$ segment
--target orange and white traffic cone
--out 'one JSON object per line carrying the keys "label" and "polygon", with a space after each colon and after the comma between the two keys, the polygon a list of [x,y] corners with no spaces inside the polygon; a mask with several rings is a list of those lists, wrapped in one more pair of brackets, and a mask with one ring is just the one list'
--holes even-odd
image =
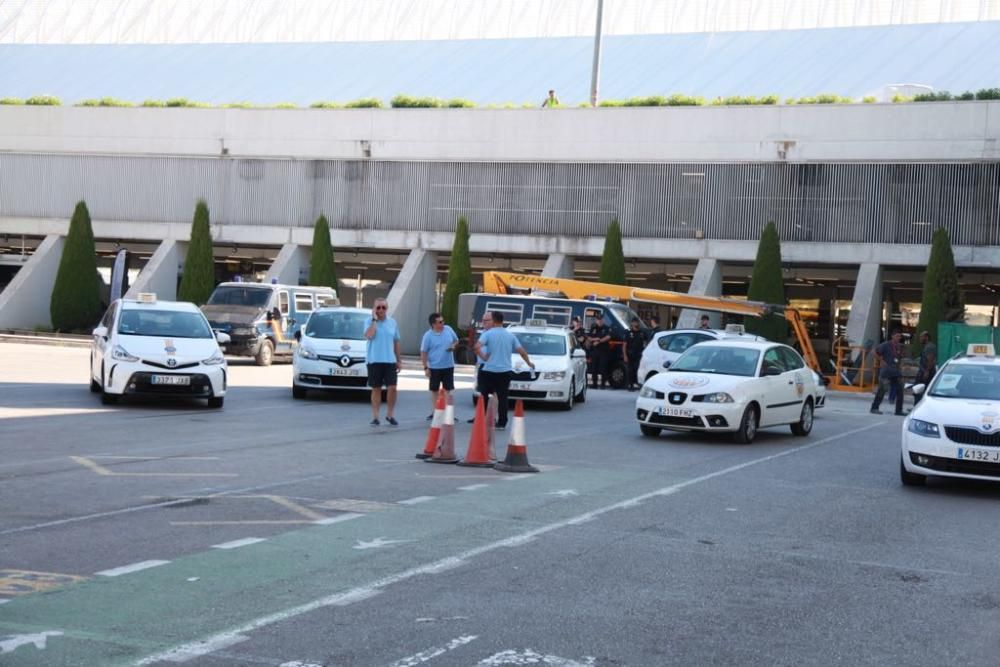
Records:
{"label": "orange and white traffic cone", "polygon": [[497,395],[493,393],[487,403],[486,416],[487,446],[488,456],[491,461],[497,461],[495,442],[495,429],[497,406]]}
{"label": "orange and white traffic cone", "polygon": [[540,472],[537,468],[530,465],[527,456],[527,448],[525,440],[525,424],[523,408],[523,401],[517,400],[512,423],[511,435],[507,450],[506,457],[503,462],[497,462],[494,467],[497,470],[507,472]]}
{"label": "orange and white traffic cone", "polygon": [[457,465],[473,467],[493,467],[495,459],[490,458],[488,439],[488,429],[486,421],[484,398],[481,394],[476,409],[475,417],[466,456]]}
{"label": "orange and white traffic cone", "polygon": [[430,427],[423,451],[415,455],[415,458],[421,459],[425,459],[429,458],[433,455],[439,441],[445,409],[445,399],[446,391],[441,387],[437,400]]}
{"label": "orange and white traffic cone", "polygon": [[440,436],[433,454],[430,458],[424,459],[425,462],[449,464],[458,463],[458,459],[455,455],[454,434],[454,413],[453,396],[450,394],[446,394],[446,400],[442,425],[440,431]]}

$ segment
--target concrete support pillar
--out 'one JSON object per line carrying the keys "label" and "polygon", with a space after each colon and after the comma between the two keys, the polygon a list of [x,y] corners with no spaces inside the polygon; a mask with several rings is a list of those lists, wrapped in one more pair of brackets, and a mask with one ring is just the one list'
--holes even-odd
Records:
{"label": "concrete support pillar", "polygon": [[540,276],[552,278],[562,278],[573,279],[575,272],[575,263],[574,258],[562,253],[552,253],[547,259]]}
{"label": "concrete support pillar", "polygon": [[37,327],[51,328],[50,301],[64,246],[65,237],[58,235],[49,235],[42,242],[28,260],[18,271],[12,280],[0,294],[0,329],[33,329]]}
{"label": "concrete support pillar", "polygon": [[310,250],[305,246],[289,243],[284,245],[265,276],[264,283],[271,283],[275,281],[280,284],[295,285],[308,281],[308,271],[310,263]]}
{"label": "concrete support pillar", "polygon": [[423,333],[429,328],[427,318],[436,308],[437,268],[437,253],[418,248],[411,251],[406,260],[398,277],[388,295],[389,313],[396,321],[399,326],[401,338],[401,349],[404,354],[418,354]]}
{"label": "concrete support pillar", "polygon": [[137,276],[135,283],[131,286],[124,297],[134,299],[140,292],[155,293],[158,299],[169,301],[176,300],[178,281],[186,255],[188,243],[174,240],[163,240],[150,259]]}
{"label": "concrete support pillar", "polygon": [[881,338],[883,307],[883,289],[882,270],[879,264],[871,263],[861,264],[858,274],[852,301],[852,305],[847,326],[847,336],[850,346],[862,346],[868,341],[878,344]]}
{"label": "concrete support pillar", "polygon": [[[688,293],[692,295],[707,296],[722,296],[722,265],[717,259],[703,258],[698,261]],[[701,311],[690,309],[683,309],[678,318],[676,328],[697,328],[700,324]],[[720,328],[723,320],[723,314],[716,312],[705,312],[709,315],[712,328]]]}

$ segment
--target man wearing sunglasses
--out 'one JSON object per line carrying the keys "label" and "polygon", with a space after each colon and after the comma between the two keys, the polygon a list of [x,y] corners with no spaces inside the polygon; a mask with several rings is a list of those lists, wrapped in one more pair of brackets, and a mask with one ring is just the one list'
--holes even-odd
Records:
{"label": "man wearing sunglasses", "polygon": [[429,387],[431,398],[431,414],[426,418],[432,421],[439,389],[443,384],[444,390],[450,394],[454,391],[454,351],[458,344],[458,337],[454,330],[446,324],[441,313],[435,312],[430,315],[428,319],[431,328],[423,335],[420,348],[420,353],[425,375],[429,380]]}
{"label": "man wearing sunglasses", "polygon": [[371,404],[373,417],[370,423],[372,427],[380,426],[381,387],[386,386],[387,397],[386,422],[392,426],[399,426],[394,416],[397,392],[397,379],[401,366],[400,339],[399,329],[395,320],[387,315],[387,301],[383,298],[378,298],[374,303],[372,315],[366,319],[364,336],[367,340],[366,361],[368,372],[368,385],[371,389]]}

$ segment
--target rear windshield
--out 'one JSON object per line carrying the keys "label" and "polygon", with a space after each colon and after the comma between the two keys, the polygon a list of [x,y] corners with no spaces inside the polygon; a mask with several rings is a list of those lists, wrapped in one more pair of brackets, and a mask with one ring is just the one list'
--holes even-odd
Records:
{"label": "rear windshield", "polygon": [[271,289],[237,286],[220,286],[215,289],[208,301],[207,305],[238,305],[245,306],[266,307],[270,299]]}
{"label": "rear windshield", "polygon": [[966,399],[991,400],[1000,400],[1000,367],[991,365],[983,365],[949,364],[938,374],[929,391],[930,396]]}
{"label": "rear windshield", "polygon": [[758,350],[728,346],[713,345],[705,343],[691,347],[679,357],[675,363],[667,370],[671,372],[684,371],[709,373],[751,377],[755,376],[759,354]]}
{"label": "rear windshield", "polygon": [[331,339],[364,340],[364,324],[369,315],[365,313],[349,312],[314,312],[309,319],[306,328],[306,335],[314,338]]}
{"label": "rear windshield", "polygon": [[213,338],[213,333],[203,315],[199,313],[137,309],[129,309],[122,312],[117,332],[124,335],[180,338]]}
{"label": "rear windshield", "polygon": [[565,354],[567,341],[565,335],[533,333],[517,332],[516,337],[529,355],[542,355],[557,356]]}

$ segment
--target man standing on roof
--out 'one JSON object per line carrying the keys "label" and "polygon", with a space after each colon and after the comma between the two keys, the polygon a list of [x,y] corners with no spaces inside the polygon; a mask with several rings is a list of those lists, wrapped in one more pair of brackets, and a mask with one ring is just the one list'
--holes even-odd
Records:
{"label": "man standing on roof", "polygon": [[519,341],[512,333],[503,327],[503,313],[495,310],[492,314],[493,326],[481,335],[475,346],[477,356],[485,362],[479,373],[480,380],[479,384],[481,395],[488,396],[493,393],[497,394],[498,410],[496,429],[501,430],[506,428],[508,416],[508,395],[511,378],[513,373],[512,356],[516,351],[532,370],[536,367]]}

